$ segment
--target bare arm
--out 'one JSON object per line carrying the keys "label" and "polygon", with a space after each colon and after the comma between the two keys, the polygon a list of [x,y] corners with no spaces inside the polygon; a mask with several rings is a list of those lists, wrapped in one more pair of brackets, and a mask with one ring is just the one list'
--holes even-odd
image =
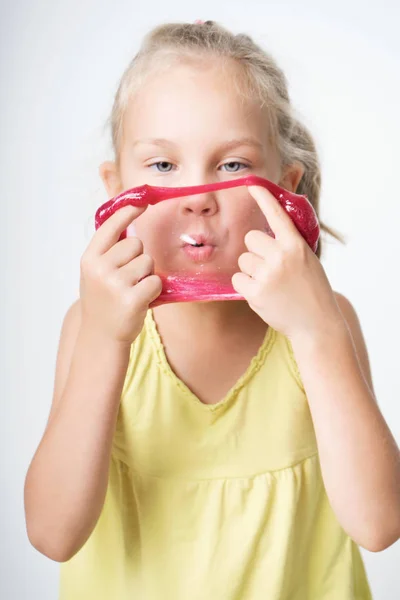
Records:
{"label": "bare arm", "polygon": [[400,456],[398,447],[379,409],[375,399],[368,357],[357,315],[349,302],[343,296],[336,294],[337,300],[348,327],[334,327],[320,336],[294,340],[293,347],[308,399],[316,433],[324,482],[332,506],[343,527],[356,542],[370,551],[380,551],[394,543],[400,537]]}
{"label": "bare arm", "polygon": [[81,261],[80,299],[68,312],[64,321],[60,340],[52,407],[45,432],[28,470],[24,490],[25,510],[28,536],[31,542],[40,552],[57,561],[66,561],[78,551],[89,537],[101,513],[107,488],[113,434],[115,430],[121,394],[128,366],[131,345],[141,330],[150,303],[161,293],[161,279],[153,274],[154,266],[151,257],[144,254],[141,242],[135,238],[119,239],[122,232],[145,208],[124,207],[109,218],[95,234]]}
{"label": "bare arm", "polygon": [[129,359],[129,344],[102,339],[93,331],[81,326],[79,303],[75,303],[68,312],[64,321],[57,360],[55,388],[52,407],[45,432],[27,473],[25,484],[25,510],[28,536],[33,546],[53,560],[64,561],[73,556],[82,546],[90,535],[100,515],[104,502],[107,486],[112,439],[115,428],[120,398]]}
{"label": "bare arm", "polygon": [[239,257],[239,272],[232,277],[233,286],[265,322],[287,336],[291,341],[308,400],[316,434],[322,473],[329,500],[341,525],[358,544],[372,551],[382,550],[394,543],[400,537],[400,454],[396,443],[378,407],[373,390],[367,352],[358,319],[352,306],[343,296],[334,293],[321,263],[300,234],[290,217],[272,195],[260,186],[249,186],[248,190],[266,217],[275,237],[257,230],[251,231],[244,238],[248,250]]}

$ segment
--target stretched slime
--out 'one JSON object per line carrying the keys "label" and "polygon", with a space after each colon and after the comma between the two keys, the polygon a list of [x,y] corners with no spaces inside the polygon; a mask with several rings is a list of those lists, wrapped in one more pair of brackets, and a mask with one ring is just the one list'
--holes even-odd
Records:
{"label": "stretched slime", "polygon": [[[163,187],[144,185],[129,189],[109,200],[99,207],[95,215],[95,226],[96,230],[112,215],[119,209],[128,205],[139,207],[156,204],[165,200],[241,186],[259,185],[265,188],[276,198],[292,220],[299,232],[313,251],[316,252],[320,233],[320,229],[316,213],[306,196],[293,193],[264,178],[253,175],[229,181],[219,182],[197,186],[175,187]],[[189,302],[227,300],[244,300],[235,290],[230,281],[222,281],[216,272],[215,279],[205,278],[203,274],[199,276],[187,275],[176,275],[160,276],[163,283],[162,291],[159,297],[150,306],[173,302]],[[120,235],[120,240],[126,238],[127,234],[126,230]]]}

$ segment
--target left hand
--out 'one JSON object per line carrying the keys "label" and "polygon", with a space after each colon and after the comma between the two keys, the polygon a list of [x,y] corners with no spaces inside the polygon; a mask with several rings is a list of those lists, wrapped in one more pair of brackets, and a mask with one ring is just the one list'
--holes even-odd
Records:
{"label": "left hand", "polygon": [[343,319],[332,289],[320,261],[305,241],[288,215],[273,195],[261,186],[249,186],[248,190],[264,214],[276,238],[261,231],[255,230],[248,232],[245,237],[245,243],[248,251],[241,255],[238,262],[241,272],[232,276],[232,283],[235,290],[245,298],[252,309],[269,325],[291,339],[316,334],[331,324],[342,323]]}

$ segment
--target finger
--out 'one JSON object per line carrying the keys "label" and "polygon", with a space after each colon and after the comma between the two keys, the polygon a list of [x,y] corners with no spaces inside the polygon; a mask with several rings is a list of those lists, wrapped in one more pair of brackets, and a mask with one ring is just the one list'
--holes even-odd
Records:
{"label": "finger", "polygon": [[264,268],[265,264],[264,260],[251,252],[246,252],[248,253],[244,253],[240,256],[238,261],[239,267],[243,273],[253,278],[253,279],[257,279],[261,275]]}
{"label": "finger", "polygon": [[252,230],[246,234],[244,241],[246,246],[249,251],[258,256],[262,258],[266,257],[274,251],[275,247],[275,240],[265,233],[261,231],[257,230]]}
{"label": "finger", "polygon": [[267,190],[260,186],[249,186],[248,188],[249,192],[256,201],[266,218],[277,239],[291,239],[294,235],[298,236],[299,234],[295,225],[290,217],[281,205],[279,201]]}
{"label": "finger", "polygon": [[142,254],[131,261],[120,269],[120,273],[126,282],[132,285],[136,285],[138,283],[144,278],[154,273],[154,261],[150,255]]}
{"label": "finger", "polygon": [[157,275],[149,275],[136,284],[133,290],[133,294],[136,302],[141,306],[148,305],[156,299],[160,294],[162,290],[162,282],[161,278]]}
{"label": "finger", "polygon": [[142,253],[143,255],[143,245],[140,239],[133,236],[132,237],[128,237],[118,242],[106,252],[107,260],[111,267],[118,268],[127,264]]}
{"label": "finger", "polygon": [[232,285],[236,292],[248,300],[250,298],[255,294],[259,286],[258,282],[247,275],[243,273],[235,273],[232,278]]}
{"label": "finger", "polygon": [[97,254],[103,254],[108,251],[111,247],[119,241],[121,235],[128,226],[146,210],[147,206],[143,207],[134,207],[129,205],[119,209],[104,222],[95,233],[88,247],[88,252],[92,252]]}

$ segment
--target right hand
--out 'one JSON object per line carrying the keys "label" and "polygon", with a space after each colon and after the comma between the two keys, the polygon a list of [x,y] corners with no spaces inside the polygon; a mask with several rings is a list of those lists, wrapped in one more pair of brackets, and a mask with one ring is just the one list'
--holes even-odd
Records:
{"label": "right hand", "polygon": [[119,241],[121,234],[147,207],[125,206],[117,211],[103,223],[95,233],[81,259],[80,293],[82,313],[82,324],[104,337],[119,342],[131,344],[141,331],[149,304],[161,294],[162,284],[160,277],[154,274],[154,260],[148,255],[144,254],[142,242],[137,237],[128,237]]}

